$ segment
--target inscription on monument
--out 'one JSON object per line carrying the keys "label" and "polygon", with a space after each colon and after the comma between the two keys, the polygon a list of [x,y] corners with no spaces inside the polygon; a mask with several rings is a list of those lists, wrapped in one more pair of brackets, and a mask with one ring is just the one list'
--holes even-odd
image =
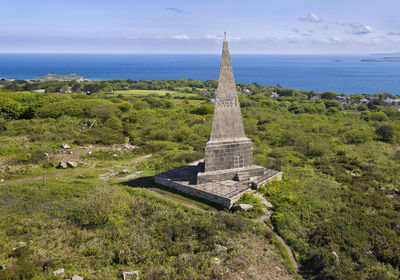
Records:
{"label": "inscription on monument", "polygon": [[232,97],[222,97],[217,99],[217,105],[219,105],[221,107],[237,107],[238,104],[237,99],[238,98]]}

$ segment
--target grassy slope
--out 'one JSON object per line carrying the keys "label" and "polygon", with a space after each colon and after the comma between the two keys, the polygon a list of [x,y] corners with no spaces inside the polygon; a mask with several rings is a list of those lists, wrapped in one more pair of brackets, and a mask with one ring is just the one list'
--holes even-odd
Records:
{"label": "grassy slope", "polygon": [[[87,279],[119,279],[121,270],[140,270],[142,279],[219,279],[237,279],[242,275],[249,279],[263,279],[267,276],[274,278],[293,279],[281,263],[280,258],[268,237],[267,231],[238,216],[222,212],[206,212],[192,209],[177,203],[160,198],[146,190],[118,185],[105,185],[85,172],[86,176],[76,175],[48,179],[44,186],[39,182],[30,182],[7,185],[2,185],[0,193],[0,214],[2,218],[0,224],[0,262],[6,264],[8,269],[0,272],[0,279],[13,279],[11,275],[25,275],[25,279],[53,279],[51,271],[63,267],[66,271],[66,277],[75,274],[83,275]],[[215,244],[224,245],[228,250],[218,253],[215,249]],[[264,266],[274,264],[272,270]],[[219,257],[219,264],[214,260]]]}
{"label": "grassy slope", "polygon": [[[240,95],[246,133],[254,142],[254,159],[257,164],[285,171],[283,183],[270,184],[260,191],[274,204],[273,225],[295,251],[304,271],[317,279],[395,279],[399,277],[400,252],[399,197],[395,189],[399,189],[400,167],[400,123],[398,113],[384,106],[369,109],[328,110],[333,103],[328,101],[305,101],[298,98],[283,98],[280,102],[261,95],[247,96]],[[85,103],[75,99],[87,97],[60,95],[46,96],[52,103],[37,110],[39,118],[6,122],[0,120],[0,125],[4,130],[0,143],[0,158],[12,166],[11,171],[1,171],[11,179],[22,180],[28,176],[35,176],[37,183],[43,170],[49,170],[49,185],[60,183],[67,189],[76,185],[78,190],[92,190],[102,183],[95,178],[111,169],[119,173],[126,165],[129,169],[145,170],[145,176],[154,174],[154,165],[166,162],[165,169],[201,157],[210,129],[212,111],[207,106],[195,107],[203,100],[186,100],[172,94],[172,100],[164,97],[148,98],[146,94],[136,96],[111,97],[90,99]],[[140,146],[138,154],[127,154],[118,158],[113,158],[113,152],[100,153],[94,157],[84,157],[85,165],[81,177],[69,170],[43,169],[37,165],[43,164],[43,152],[56,153],[60,144],[65,141],[80,143],[107,143],[120,140],[127,136],[134,143]],[[5,235],[14,223],[26,220],[30,223],[33,216],[20,215],[7,205],[3,209],[5,216],[17,213],[2,229]],[[253,240],[249,255],[254,254],[269,244],[270,239],[262,239],[262,235],[252,232],[247,241]],[[86,232],[97,231],[68,216],[56,218],[65,222],[66,227]],[[393,138],[387,143],[381,141],[375,131],[385,124],[394,128]],[[32,188],[39,183],[15,185],[10,189],[2,188],[2,192],[26,192],[25,187]],[[85,118],[98,120],[98,125],[89,132],[88,128],[81,129]],[[152,153],[152,157],[136,166],[130,164],[136,156]],[[8,255],[11,247],[5,245],[4,262],[12,262],[19,258]],[[88,105],[89,118],[76,108],[80,103]],[[109,262],[105,266],[117,276],[118,264]],[[45,118],[63,110],[67,116]],[[146,267],[129,262],[130,267],[140,267],[146,273],[150,271]],[[55,180],[57,173],[68,175],[63,179]],[[111,177],[108,183],[116,183],[120,181],[117,177]],[[14,244],[26,238],[25,232],[22,238],[16,236]],[[255,267],[260,268],[264,260],[263,256]],[[111,132],[121,136],[108,139]],[[75,267],[75,272],[90,273]],[[122,215],[122,220],[129,224],[129,219]],[[249,231],[245,231],[234,236],[247,235]],[[15,205],[25,205],[25,201],[21,200]],[[174,267],[170,262],[162,267]],[[51,198],[57,205],[59,198]],[[191,204],[188,197],[183,203]],[[251,267],[245,272],[250,276]],[[74,101],[74,107],[66,107]],[[174,194],[174,201],[180,197]],[[202,271],[199,266],[194,271]],[[205,264],[206,258],[199,262]]]}

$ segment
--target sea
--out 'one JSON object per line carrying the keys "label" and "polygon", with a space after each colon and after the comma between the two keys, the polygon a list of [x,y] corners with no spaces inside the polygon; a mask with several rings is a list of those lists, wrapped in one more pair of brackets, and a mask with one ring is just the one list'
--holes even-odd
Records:
{"label": "sea", "polygon": [[[347,94],[368,94],[385,92],[400,95],[400,62],[365,62],[360,60],[365,59],[377,58],[376,56],[336,55],[246,55],[232,54],[231,58],[236,82],[253,83],[272,86],[279,85],[283,87],[318,92],[331,91]],[[124,79],[141,80],[161,80],[185,78],[203,80],[218,79],[220,54],[212,54],[0,54],[0,78],[24,80],[50,74],[69,74],[73,73],[94,80]]]}

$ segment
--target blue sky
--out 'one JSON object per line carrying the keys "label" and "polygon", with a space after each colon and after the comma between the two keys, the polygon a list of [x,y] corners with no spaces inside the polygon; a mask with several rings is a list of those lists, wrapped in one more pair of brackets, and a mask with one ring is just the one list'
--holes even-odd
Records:
{"label": "blue sky", "polygon": [[0,0],[0,53],[220,53],[222,34],[227,31],[232,53],[299,54],[356,54],[400,52],[400,0],[278,0],[185,0],[67,0]]}

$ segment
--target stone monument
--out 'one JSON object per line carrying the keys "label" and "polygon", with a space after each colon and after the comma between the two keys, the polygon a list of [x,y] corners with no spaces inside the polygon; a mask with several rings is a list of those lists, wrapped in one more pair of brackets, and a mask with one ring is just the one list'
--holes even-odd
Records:
{"label": "stone monument", "polygon": [[225,34],[222,53],[217,91],[211,133],[205,149],[205,159],[156,175],[155,182],[182,192],[220,204],[228,208],[246,191],[251,187],[255,188],[274,178],[281,179],[282,172],[268,169],[252,164],[253,150],[253,145],[251,140],[245,136],[239,101],[228,47],[227,39]]}

